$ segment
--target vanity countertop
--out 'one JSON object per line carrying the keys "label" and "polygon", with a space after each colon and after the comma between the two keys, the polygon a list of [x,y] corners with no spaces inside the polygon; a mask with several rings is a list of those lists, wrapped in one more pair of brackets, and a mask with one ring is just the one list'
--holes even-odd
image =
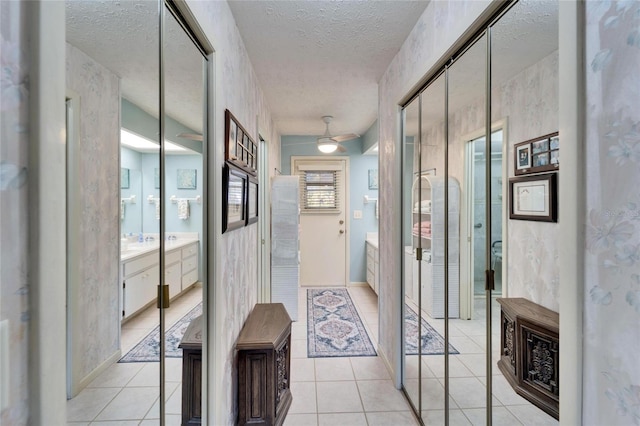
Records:
{"label": "vanity countertop", "polygon": [[378,233],[366,233],[366,235],[365,242],[370,244],[377,249],[378,249]]}
{"label": "vanity countertop", "polygon": [[[136,257],[148,254],[159,249],[159,241],[150,241],[152,242],[133,243],[129,243],[126,250],[121,250],[121,262],[130,260]],[[179,249],[200,240],[197,238],[180,238],[175,240],[169,240],[165,242],[165,252],[169,252],[173,250]]]}

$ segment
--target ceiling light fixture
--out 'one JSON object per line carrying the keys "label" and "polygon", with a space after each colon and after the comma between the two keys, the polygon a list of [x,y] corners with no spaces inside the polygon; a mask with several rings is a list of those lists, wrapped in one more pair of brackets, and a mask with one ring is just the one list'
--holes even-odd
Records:
{"label": "ceiling light fixture", "polygon": [[[132,149],[143,152],[158,152],[160,147],[158,143],[138,135],[123,128],[121,128],[121,144]],[[183,152],[188,150],[165,139],[165,143],[164,147],[166,152]]]}
{"label": "ceiling light fixture", "polygon": [[330,154],[328,153],[333,153],[338,148],[337,143],[332,142],[329,142],[325,143],[318,143],[318,149],[323,153]]}

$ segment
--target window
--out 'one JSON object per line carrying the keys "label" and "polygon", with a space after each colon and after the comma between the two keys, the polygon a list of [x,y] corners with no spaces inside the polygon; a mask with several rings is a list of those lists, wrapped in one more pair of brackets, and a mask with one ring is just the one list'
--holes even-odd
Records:
{"label": "window", "polygon": [[301,197],[303,210],[312,210],[335,211],[339,209],[338,196],[338,172],[330,170],[325,171],[321,170],[306,170],[300,172],[301,184]]}

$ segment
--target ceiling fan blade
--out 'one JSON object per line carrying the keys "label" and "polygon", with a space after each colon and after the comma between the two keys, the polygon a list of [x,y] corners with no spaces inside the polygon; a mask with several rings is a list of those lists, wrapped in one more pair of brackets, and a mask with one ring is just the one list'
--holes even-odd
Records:
{"label": "ceiling fan blade", "polygon": [[203,136],[199,134],[187,133],[181,133],[177,135],[177,137],[194,140],[197,141],[203,141]]}
{"label": "ceiling fan blade", "polygon": [[332,139],[337,142],[342,142],[346,141],[360,137],[359,135],[351,133],[352,134],[346,134],[337,136],[333,136]]}
{"label": "ceiling fan blade", "polygon": [[342,153],[347,151],[347,149],[343,146],[340,144],[338,144],[337,147],[337,151]]}

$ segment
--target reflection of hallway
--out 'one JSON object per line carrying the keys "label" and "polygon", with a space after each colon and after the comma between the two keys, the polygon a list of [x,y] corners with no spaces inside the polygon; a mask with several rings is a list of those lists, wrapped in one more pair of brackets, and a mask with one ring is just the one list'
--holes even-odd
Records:
{"label": "reflection of hallway", "polygon": [[[159,362],[135,362],[133,363],[115,363],[94,380],[73,399],[67,401],[68,425],[105,425],[109,424],[128,425],[157,425],[159,421]],[[166,394],[167,398],[166,417],[168,426],[181,425],[181,400],[182,358],[166,358]],[[158,325],[158,308],[152,306],[123,325],[121,336],[122,355],[124,355]],[[198,284],[171,303],[171,307],[166,310],[166,330],[202,301],[202,287]]]}
{"label": "reflection of hallway", "polygon": [[[461,353],[449,356],[450,416],[450,425],[484,425],[486,416],[484,406],[486,402],[486,357],[484,351],[486,346],[485,320],[486,316],[485,297],[475,297],[474,316],[473,320],[449,319],[450,344]],[[496,300],[492,297],[492,330],[493,425],[558,425],[556,420],[515,393],[498,368],[497,363],[500,353],[500,308]],[[423,409],[426,413],[426,424],[444,424],[444,357],[435,355],[423,356],[422,372],[423,382]],[[406,356],[406,386],[410,395],[417,395],[417,356]],[[444,336],[444,319],[432,319],[425,315],[428,323]]]}

